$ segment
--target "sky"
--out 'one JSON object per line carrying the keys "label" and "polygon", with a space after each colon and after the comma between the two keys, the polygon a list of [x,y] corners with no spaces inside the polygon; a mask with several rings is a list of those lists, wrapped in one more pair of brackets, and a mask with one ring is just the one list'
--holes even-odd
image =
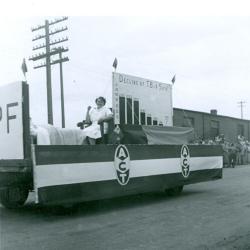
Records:
{"label": "sky", "polygon": [[[115,56],[118,60],[117,72],[128,74],[167,83],[171,83],[172,76],[176,75],[176,80],[173,86],[173,107],[206,112],[216,108],[219,115],[230,116],[240,118],[241,112],[238,102],[245,101],[243,111],[244,119],[250,119],[250,102],[249,98],[250,88],[250,16],[230,15],[175,15],[164,16],[153,15],[139,16],[119,15],[107,16],[102,14],[98,15],[69,15],[69,19],[53,27],[58,28],[67,25],[68,31],[63,32],[55,38],[67,36],[70,40],[62,45],[70,49],[64,55],[69,57],[70,61],[63,64],[63,75],[64,79],[66,127],[74,128],[78,122],[84,119],[87,106],[94,105],[95,98],[101,95],[107,97],[107,105],[111,107],[112,85],[112,64]],[[46,89],[46,75],[45,68],[33,69],[36,63],[27,59],[38,52],[32,51],[32,47],[44,41],[32,42],[32,37],[43,32],[31,32],[31,27],[44,24],[45,19],[52,20],[59,17],[55,15],[41,15],[35,16],[14,15],[1,17],[0,22],[1,35],[0,44],[0,57],[1,80],[0,85],[15,81],[24,80],[21,68],[22,61],[25,57],[28,66],[27,79],[30,90],[30,113],[34,123],[43,124],[47,122]],[[59,64],[52,66],[52,84],[54,125],[61,126]]]}

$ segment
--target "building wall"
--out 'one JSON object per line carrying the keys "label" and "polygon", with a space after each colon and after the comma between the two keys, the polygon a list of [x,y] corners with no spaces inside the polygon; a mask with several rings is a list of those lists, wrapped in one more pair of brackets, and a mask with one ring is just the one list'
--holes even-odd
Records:
{"label": "building wall", "polygon": [[249,140],[250,138],[249,134],[250,130],[250,121],[226,116],[216,115],[208,113],[189,110],[185,110],[177,108],[174,108],[173,113],[173,122],[174,126],[181,126],[194,127],[195,135],[196,138],[210,139],[214,139],[215,135],[224,134],[227,141],[236,142],[238,135],[242,132],[244,137]]}

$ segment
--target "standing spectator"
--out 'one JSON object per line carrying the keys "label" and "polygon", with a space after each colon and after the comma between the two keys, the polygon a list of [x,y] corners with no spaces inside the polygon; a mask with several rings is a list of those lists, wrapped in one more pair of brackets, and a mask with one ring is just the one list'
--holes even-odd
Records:
{"label": "standing spectator", "polygon": [[246,140],[245,140],[244,136],[240,135],[238,135],[238,141],[239,147],[238,145],[239,149],[238,158],[239,165],[241,165],[246,164],[247,148],[246,144]]}
{"label": "standing spectator", "polygon": [[242,163],[243,165],[247,163],[247,146],[245,140],[244,142],[241,146],[241,157]]}
{"label": "standing spectator", "polygon": [[237,165],[241,165],[241,145],[238,141],[236,144],[236,163]]}
{"label": "standing spectator", "polygon": [[234,144],[232,143],[229,148],[228,150],[229,152],[229,167],[230,167],[234,168],[236,164],[236,160],[237,150]]}
{"label": "standing spectator", "polygon": [[229,159],[229,155],[227,143],[222,143],[220,142],[221,147],[222,145],[223,153],[223,167],[224,167],[228,166],[229,168],[230,164]]}
{"label": "standing spectator", "polygon": [[250,161],[250,145],[247,139],[246,142],[246,163],[247,165]]}

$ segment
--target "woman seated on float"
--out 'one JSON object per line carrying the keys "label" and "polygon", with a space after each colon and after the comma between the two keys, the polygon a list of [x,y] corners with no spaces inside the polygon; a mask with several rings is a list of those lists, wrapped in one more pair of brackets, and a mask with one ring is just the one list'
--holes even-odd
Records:
{"label": "woman seated on float", "polygon": [[87,109],[85,124],[92,124],[84,129],[84,133],[86,136],[87,142],[92,145],[96,145],[96,140],[106,136],[108,132],[108,124],[107,122],[113,119],[113,115],[110,109],[105,106],[106,102],[106,100],[104,97],[100,96],[95,100],[96,106],[97,107],[93,107],[89,106]]}

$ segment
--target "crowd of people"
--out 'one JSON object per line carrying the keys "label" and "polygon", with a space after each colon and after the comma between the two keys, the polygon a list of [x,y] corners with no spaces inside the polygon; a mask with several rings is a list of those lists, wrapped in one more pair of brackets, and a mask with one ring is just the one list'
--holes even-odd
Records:
{"label": "crowd of people", "polygon": [[195,141],[194,144],[213,145],[221,145],[223,149],[223,166],[226,167],[234,167],[237,165],[242,165],[246,164],[250,162],[250,142],[243,137],[245,136],[239,135],[238,134],[237,141],[238,142],[230,142],[226,140],[224,135],[222,134],[218,136],[213,140],[211,139],[204,140],[200,139]]}

